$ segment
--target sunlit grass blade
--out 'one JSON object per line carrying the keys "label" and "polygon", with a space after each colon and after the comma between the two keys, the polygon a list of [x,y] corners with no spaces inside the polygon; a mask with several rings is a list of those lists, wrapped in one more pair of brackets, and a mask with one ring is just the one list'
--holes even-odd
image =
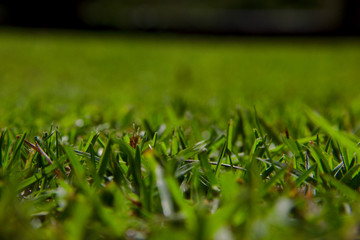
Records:
{"label": "sunlit grass blade", "polygon": [[96,137],[96,141],[97,141],[103,149],[104,147],[105,149],[106,145],[103,140],[99,137]]}
{"label": "sunlit grass blade", "polygon": [[178,158],[182,158],[185,160],[190,158],[194,156],[195,155],[199,154],[204,151],[206,151],[205,145],[206,147],[206,142],[202,141],[188,147],[185,149],[178,152],[176,156]]}
{"label": "sunlit grass blade", "polygon": [[84,151],[87,152],[88,152],[89,147],[92,145],[94,146],[100,134],[96,132],[93,131],[88,139],[84,148]]}
{"label": "sunlit grass blade", "polygon": [[325,151],[324,153],[319,147],[315,145],[314,145],[309,146],[309,147],[311,154],[318,165],[321,169],[323,173],[331,174],[331,169],[329,165],[330,156],[327,155]]}
{"label": "sunlit grass blade", "polygon": [[158,134],[159,133],[155,132],[152,142],[152,148],[155,148],[157,143],[158,135]]}

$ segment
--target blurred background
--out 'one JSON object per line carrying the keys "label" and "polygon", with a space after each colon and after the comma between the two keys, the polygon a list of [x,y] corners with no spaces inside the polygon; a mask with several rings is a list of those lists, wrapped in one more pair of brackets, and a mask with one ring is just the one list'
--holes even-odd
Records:
{"label": "blurred background", "polygon": [[105,29],[135,31],[162,31],[225,34],[332,34],[351,35],[360,33],[360,0],[354,0],[232,0],[185,0],[181,1],[169,0],[65,0],[46,1],[42,0],[28,1],[22,0],[0,0],[0,24],[7,26],[51,28],[92,29],[100,30]]}
{"label": "blurred background", "polygon": [[0,126],[17,126],[19,130],[31,126],[35,129],[47,126],[54,121],[70,127],[80,118],[87,120],[89,125],[110,122],[114,127],[120,118],[131,125],[135,116],[156,118],[155,122],[167,122],[160,117],[166,116],[177,125],[172,110],[180,117],[204,116],[215,121],[219,119],[225,123],[237,106],[256,106],[259,111],[277,121],[277,110],[295,107],[294,103],[303,104],[324,110],[337,106],[341,109],[351,108],[354,115],[360,114],[360,78],[360,0],[182,0],[64,0],[44,1],[0,0]]}

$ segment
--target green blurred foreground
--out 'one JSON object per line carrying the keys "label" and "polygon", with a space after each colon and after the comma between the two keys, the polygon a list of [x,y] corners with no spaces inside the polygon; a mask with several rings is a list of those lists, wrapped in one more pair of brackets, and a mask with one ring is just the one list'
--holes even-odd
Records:
{"label": "green blurred foreground", "polygon": [[358,39],[212,39],[139,36],[120,36],[61,33],[51,34],[37,33],[1,32],[0,37],[0,128],[0,231],[2,239],[286,239],[353,239],[359,238],[360,205],[360,179],[359,140],[360,98],[356,95],[359,87],[360,44]]}

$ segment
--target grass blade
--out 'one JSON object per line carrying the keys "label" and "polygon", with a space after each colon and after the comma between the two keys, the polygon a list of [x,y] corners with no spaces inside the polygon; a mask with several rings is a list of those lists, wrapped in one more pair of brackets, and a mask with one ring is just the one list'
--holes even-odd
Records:
{"label": "grass blade", "polygon": [[85,172],[80,162],[78,157],[75,153],[72,147],[68,146],[63,146],[63,148],[65,152],[68,157],[70,164],[71,162],[72,169],[79,183],[81,183],[85,182]]}
{"label": "grass blade", "polygon": [[222,160],[224,157],[226,153],[227,143],[227,141],[225,141],[223,145],[222,149],[218,158],[218,159],[215,171],[215,175],[218,176],[220,171],[220,168]]}
{"label": "grass blade", "polygon": [[317,165],[313,164],[315,165],[313,165],[297,178],[295,182],[295,186],[298,187],[303,183],[306,182],[311,173],[315,171],[317,166]]}
{"label": "grass blade", "polygon": [[323,178],[332,185],[341,193],[345,196],[352,200],[357,201],[360,199],[360,194],[356,191],[352,189],[343,183],[337,180],[329,175],[324,175]]}
{"label": "grass blade", "polygon": [[17,159],[19,157],[21,148],[22,147],[27,134],[28,133],[24,133],[21,138],[17,140],[15,148],[12,153],[12,156],[8,162],[7,160],[5,167],[4,165],[4,170],[7,170],[11,168],[11,167]]}
{"label": "grass blade", "polygon": [[349,185],[352,179],[358,174],[359,174],[360,170],[360,164],[358,164],[354,165],[341,179],[341,183],[342,182],[345,184]]}
{"label": "grass blade", "polygon": [[106,145],[105,150],[102,155],[100,160],[97,172],[99,179],[102,179],[104,176],[109,162],[111,158],[111,153],[112,139],[110,136]]}

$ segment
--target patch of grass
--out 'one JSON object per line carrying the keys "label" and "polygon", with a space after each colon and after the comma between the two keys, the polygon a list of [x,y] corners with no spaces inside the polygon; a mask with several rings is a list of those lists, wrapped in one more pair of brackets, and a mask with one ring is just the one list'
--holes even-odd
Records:
{"label": "patch of grass", "polygon": [[[240,132],[230,130],[233,124],[240,122],[236,117],[229,125],[228,131],[214,131],[200,142],[195,142],[185,134],[168,128],[161,134],[158,130],[156,143],[145,131],[141,133],[133,149],[129,140],[135,137],[133,132],[108,129],[96,134],[78,129],[70,129],[77,137],[74,142],[66,142],[66,136],[56,129],[50,130],[42,137],[31,140],[24,134],[17,138],[8,131],[1,131],[1,194],[2,218],[1,232],[7,237],[14,237],[13,226],[22,223],[21,233],[47,238],[119,238],[132,235],[142,238],[163,238],[176,231],[179,238],[212,238],[218,236],[241,236],[246,239],[280,239],[289,234],[298,239],[323,237],[328,238],[343,238],[349,234],[351,239],[357,236],[357,227],[359,195],[359,166],[357,142],[355,136],[335,128],[328,132],[326,119],[309,110],[303,127],[307,129],[311,138],[301,139],[283,134],[279,143],[274,144],[268,130],[260,130],[264,126],[256,123],[251,115],[242,120],[249,126],[253,126],[254,132],[249,131],[245,142]],[[182,143],[182,138],[187,140],[187,146]]]}
{"label": "patch of grass", "polygon": [[200,38],[185,39],[123,36],[78,34],[74,36],[42,33],[32,34],[1,32],[0,37],[1,72],[0,133],[0,232],[3,239],[174,239],[284,239],[290,236],[295,239],[354,239],[358,237],[359,201],[359,101],[356,92],[360,48],[356,39],[327,40],[289,39],[213,39],[206,41]]}

